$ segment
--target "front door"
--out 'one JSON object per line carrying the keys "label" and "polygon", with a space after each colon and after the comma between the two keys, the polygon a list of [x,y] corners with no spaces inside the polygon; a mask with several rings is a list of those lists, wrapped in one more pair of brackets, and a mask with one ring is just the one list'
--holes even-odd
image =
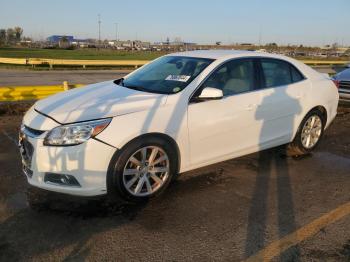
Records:
{"label": "front door", "polygon": [[196,167],[220,161],[255,151],[258,147],[259,140],[260,128],[255,118],[255,113],[257,105],[261,102],[261,97],[258,88],[259,81],[256,80],[256,63],[254,59],[235,59],[224,64],[214,71],[202,85],[195,96],[200,94],[201,90],[206,87],[218,88],[222,90],[224,95],[223,99],[198,102],[191,100],[188,109],[188,122],[190,145],[191,164]]}

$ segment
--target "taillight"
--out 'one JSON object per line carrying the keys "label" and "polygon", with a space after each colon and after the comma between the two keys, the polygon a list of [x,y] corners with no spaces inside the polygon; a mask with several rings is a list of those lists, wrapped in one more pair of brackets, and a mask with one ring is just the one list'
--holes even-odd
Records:
{"label": "taillight", "polygon": [[340,81],[338,80],[332,79],[334,80],[332,80],[336,87],[339,88]]}

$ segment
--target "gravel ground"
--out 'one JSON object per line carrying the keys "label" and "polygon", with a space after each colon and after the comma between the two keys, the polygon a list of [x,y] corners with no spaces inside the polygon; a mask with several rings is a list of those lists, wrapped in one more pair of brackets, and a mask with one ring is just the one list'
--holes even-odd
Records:
{"label": "gravel ground", "polygon": [[[307,157],[296,159],[280,157],[278,150],[269,150],[220,163],[183,174],[174,182],[163,196],[143,205],[130,205],[123,203],[108,203],[104,201],[64,198],[54,194],[50,195],[51,202],[50,207],[39,212],[32,210],[27,206],[25,192],[28,185],[21,171],[19,154],[15,144],[17,131],[22,116],[0,116],[0,261],[81,261],[85,260],[98,261],[116,260],[121,261],[206,261],[211,260],[238,261],[253,255],[262,248],[327,213],[350,200],[350,109],[340,108],[340,112],[331,127],[327,130],[323,140],[315,152]],[[277,261],[350,261],[350,217],[346,217],[322,229],[322,230],[274,259]]]}

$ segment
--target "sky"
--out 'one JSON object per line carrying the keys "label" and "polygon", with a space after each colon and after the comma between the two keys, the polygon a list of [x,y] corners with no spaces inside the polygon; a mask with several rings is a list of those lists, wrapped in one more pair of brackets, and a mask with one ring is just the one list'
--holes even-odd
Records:
{"label": "sky", "polygon": [[101,14],[101,39],[116,39],[116,22],[118,26],[118,38],[122,40],[139,40],[155,42],[166,41],[167,37],[171,40],[179,36],[183,41],[204,44],[212,44],[219,40],[225,44],[246,42],[251,43],[265,43],[319,45],[331,44],[335,42],[346,45],[350,45],[350,0],[221,0],[79,0],[0,0],[0,28],[19,26],[24,29],[24,35],[38,39],[43,39],[51,35],[72,35],[76,38],[98,38],[98,14]]}

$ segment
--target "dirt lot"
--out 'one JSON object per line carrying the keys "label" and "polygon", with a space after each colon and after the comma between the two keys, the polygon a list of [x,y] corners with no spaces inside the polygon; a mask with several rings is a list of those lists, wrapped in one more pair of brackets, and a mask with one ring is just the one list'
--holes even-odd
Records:
{"label": "dirt lot", "polygon": [[[214,260],[237,261],[245,259],[275,242],[282,249],[282,244],[277,241],[326,214],[350,201],[350,110],[342,107],[334,123],[327,131],[322,143],[312,155],[299,159],[281,157],[277,150],[270,150],[221,163],[184,174],[172,185],[163,197],[142,205],[128,205],[124,203],[108,204],[102,201],[89,201],[78,199],[64,199],[52,194],[50,207],[39,212],[27,208],[25,193],[28,184],[21,171],[19,154],[16,145],[16,134],[22,116],[0,116],[0,261],[32,260],[39,261],[54,261],[111,260],[126,261],[141,260],[164,261]],[[335,221],[329,220],[326,225],[275,257],[275,261],[350,261],[350,216],[345,216]]]}

